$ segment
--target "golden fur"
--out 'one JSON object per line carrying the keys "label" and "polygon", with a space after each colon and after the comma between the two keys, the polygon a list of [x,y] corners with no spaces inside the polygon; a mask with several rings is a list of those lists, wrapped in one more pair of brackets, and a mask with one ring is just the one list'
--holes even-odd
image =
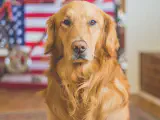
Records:
{"label": "golden fur", "polygon": [[[48,86],[44,93],[46,102],[49,108],[49,113],[50,117],[49,120],[129,120],[128,105],[128,97],[129,99],[128,90],[129,86],[127,80],[120,67],[117,61],[116,55],[116,51],[119,47],[119,45],[116,33],[115,26],[114,22],[111,17],[106,14],[94,5],[90,3],[83,1],[78,1],[76,2],[72,2],[66,5],[58,12],[49,18],[47,22],[48,27],[47,31],[48,37],[45,48],[45,54],[51,53],[50,61],[50,65],[49,69],[46,74],[48,78]],[[73,63],[71,45],[73,41],[82,39],[85,40],[88,46],[88,51],[89,51],[86,55],[88,60],[75,64]],[[66,26],[61,22],[65,19],[69,19],[73,22],[70,26]],[[94,19],[97,21],[97,24],[93,26],[89,26],[86,21]]]}

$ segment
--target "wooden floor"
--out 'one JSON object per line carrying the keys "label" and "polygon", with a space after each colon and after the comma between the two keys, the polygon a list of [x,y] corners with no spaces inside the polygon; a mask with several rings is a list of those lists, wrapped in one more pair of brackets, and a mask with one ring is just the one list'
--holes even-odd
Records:
{"label": "wooden floor", "polygon": [[[13,112],[31,111],[42,110],[46,110],[46,106],[44,100],[36,93],[41,90],[14,90],[0,89],[0,113]],[[139,107],[145,111],[151,114],[160,118],[160,107],[159,107],[152,103],[148,101],[137,95],[132,95],[131,98],[131,104]]]}
{"label": "wooden floor", "polygon": [[157,106],[157,105],[153,103],[148,100],[145,99],[138,95],[132,95],[131,97],[131,101],[130,99],[132,105],[134,105],[140,107],[140,108],[148,113],[153,114],[151,115],[155,116],[160,119],[160,106]]}
{"label": "wooden floor", "polygon": [[0,113],[4,112],[25,111],[30,111],[41,110],[45,110],[46,105],[45,105],[44,101],[41,96],[40,96],[36,93],[41,90],[14,90],[0,89]]}

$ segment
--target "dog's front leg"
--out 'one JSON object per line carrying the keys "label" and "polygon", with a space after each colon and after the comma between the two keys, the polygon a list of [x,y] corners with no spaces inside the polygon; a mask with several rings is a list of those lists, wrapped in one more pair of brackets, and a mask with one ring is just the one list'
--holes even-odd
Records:
{"label": "dog's front leg", "polygon": [[53,112],[52,113],[50,109],[48,109],[47,116],[47,120],[60,120],[60,119],[56,117],[56,116]]}
{"label": "dog's front leg", "polygon": [[53,76],[48,76],[48,86],[45,92],[45,96],[44,94],[46,103],[48,106],[49,110],[48,115],[49,113],[49,118],[47,119],[52,120],[70,120],[68,115],[66,111],[66,102],[62,99],[61,94],[62,94],[61,92],[61,88],[60,86],[56,80],[57,79]]}
{"label": "dog's front leg", "polygon": [[130,117],[129,112],[128,104],[125,104],[127,105],[122,108],[118,110],[117,110],[114,112],[110,114],[109,115],[106,120],[130,120],[130,119],[129,115]]}
{"label": "dog's front leg", "polygon": [[[105,89],[106,88],[102,88],[102,95],[100,96],[100,100],[99,102],[101,106],[99,110],[98,119],[96,120],[128,120],[128,112],[127,114],[128,106],[128,94],[127,89],[125,89],[121,83],[120,85],[120,82],[116,80],[115,79],[114,84],[107,85],[111,87],[109,87]],[[115,112],[115,111],[119,111],[116,113],[115,114],[116,116],[119,115],[119,117],[116,117],[112,115],[112,117],[108,118],[110,115],[111,114]],[[124,112],[125,110],[126,114],[126,115],[123,114],[122,117],[120,113],[125,113]],[[114,118],[116,119],[113,119]]]}

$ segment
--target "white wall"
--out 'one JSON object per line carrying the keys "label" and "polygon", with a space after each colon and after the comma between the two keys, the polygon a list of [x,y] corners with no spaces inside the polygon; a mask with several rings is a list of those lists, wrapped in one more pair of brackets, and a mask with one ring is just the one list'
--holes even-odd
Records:
{"label": "white wall", "polygon": [[146,51],[150,52],[153,51],[160,52],[160,0],[128,0],[126,1],[127,13],[127,20],[126,41],[126,49],[128,60],[128,65],[129,63],[128,70],[128,78],[131,85],[131,92],[133,92],[134,93],[139,91],[140,89],[140,72],[139,55],[140,51]]}

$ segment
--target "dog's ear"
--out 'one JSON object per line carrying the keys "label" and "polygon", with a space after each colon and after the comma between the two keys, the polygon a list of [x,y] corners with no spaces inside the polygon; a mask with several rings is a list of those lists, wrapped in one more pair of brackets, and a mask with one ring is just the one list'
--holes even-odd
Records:
{"label": "dog's ear", "polygon": [[47,40],[45,44],[45,50],[44,54],[47,54],[51,52],[54,47],[56,37],[56,33],[54,32],[56,32],[56,28],[55,24],[54,15],[50,17],[47,21],[47,36],[48,36]]}
{"label": "dog's ear", "polygon": [[104,13],[104,18],[105,22],[104,20],[105,26],[104,30],[105,38],[105,48],[110,56],[113,57],[117,57],[117,51],[119,48],[119,42],[117,36],[116,29],[116,25],[114,21],[109,15],[105,14]]}

